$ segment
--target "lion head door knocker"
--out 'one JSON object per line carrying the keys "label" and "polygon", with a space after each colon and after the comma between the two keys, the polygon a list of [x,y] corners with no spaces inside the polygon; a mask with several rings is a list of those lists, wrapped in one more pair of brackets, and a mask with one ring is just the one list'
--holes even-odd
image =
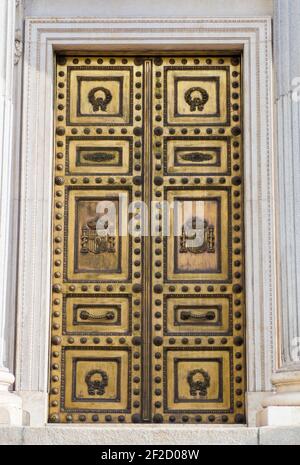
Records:
{"label": "lion head door knocker", "polygon": [[197,108],[199,111],[203,111],[205,105],[209,99],[209,96],[206,90],[200,87],[192,87],[185,92],[184,97],[184,98],[186,102],[190,107],[190,109],[193,113]]}
{"label": "lion head door knocker", "polygon": [[110,232],[108,221],[101,222],[100,214],[88,220],[86,224],[83,225],[82,229],[81,242],[81,246],[80,253],[84,254],[93,253],[91,254],[111,253],[115,253],[115,238]]}
{"label": "lion head door knocker", "polygon": [[[93,108],[94,113],[95,112],[101,109],[104,113],[107,109],[108,104],[110,103],[112,99],[112,95],[109,89],[108,89],[104,87],[97,87],[92,89],[91,89],[88,95],[88,99],[91,104]],[[98,94],[98,97],[96,97],[96,94]]]}
{"label": "lion head door knocker", "polygon": [[215,253],[215,242],[214,227],[213,225],[209,225],[207,221],[196,217],[191,217],[182,227],[182,232],[180,236],[180,247],[179,249],[180,253],[186,253],[188,252],[196,254],[205,253]]}
{"label": "lion head door knocker", "polygon": [[108,384],[108,376],[106,372],[102,370],[98,369],[96,369],[88,372],[85,377],[85,381],[87,385],[88,390],[88,394],[93,396],[95,395],[99,395],[99,396],[103,395]]}
{"label": "lion head door knocker", "polygon": [[207,396],[207,391],[210,386],[210,377],[208,373],[203,369],[196,369],[189,372],[187,378],[188,383],[190,387],[190,395],[193,396],[197,396],[197,391],[199,395],[200,396]]}

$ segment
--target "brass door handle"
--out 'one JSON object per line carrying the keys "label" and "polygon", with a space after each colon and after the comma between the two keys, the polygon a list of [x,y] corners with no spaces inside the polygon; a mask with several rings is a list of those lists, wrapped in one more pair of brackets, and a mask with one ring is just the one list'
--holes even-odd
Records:
{"label": "brass door handle", "polygon": [[89,311],[85,310],[82,310],[80,313],[80,318],[84,320],[94,320],[105,319],[110,320],[114,319],[114,312],[111,311],[107,311],[105,314],[101,315],[92,315]]}
{"label": "brass door handle", "polygon": [[210,321],[214,319],[215,317],[215,313],[211,311],[209,311],[205,314],[200,315],[192,313],[191,311],[182,311],[181,314],[181,319],[184,320],[195,319],[203,321]]}

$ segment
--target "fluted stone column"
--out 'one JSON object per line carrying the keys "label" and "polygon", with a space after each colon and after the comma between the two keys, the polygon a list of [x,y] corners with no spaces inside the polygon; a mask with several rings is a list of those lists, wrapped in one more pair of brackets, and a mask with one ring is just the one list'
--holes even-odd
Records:
{"label": "fluted stone column", "polygon": [[274,388],[274,394],[263,402],[264,409],[261,414],[261,425],[285,425],[300,424],[300,52],[300,0],[275,0],[274,23],[275,99],[275,117],[277,144],[276,152],[278,175],[277,181],[278,197],[277,207],[278,221],[278,274],[280,285],[278,296],[277,369],[273,376],[272,381]]}
{"label": "fluted stone column", "polygon": [[7,336],[9,332],[7,315],[11,312],[15,312],[15,308],[9,308],[8,278],[9,274],[10,246],[10,225],[12,204],[11,187],[13,127],[13,95],[15,47],[15,30],[16,0],[0,0],[0,7],[0,424],[8,424],[12,425],[21,424],[22,419],[21,398],[8,390],[14,381],[14,377],[6,366],[8,358],[7,349],[8,345]]}

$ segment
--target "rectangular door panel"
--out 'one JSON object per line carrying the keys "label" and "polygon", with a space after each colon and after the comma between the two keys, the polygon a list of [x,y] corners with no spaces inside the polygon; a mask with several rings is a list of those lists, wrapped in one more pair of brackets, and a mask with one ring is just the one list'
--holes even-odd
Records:
{"label": "rectangular door panel", "polygon": [[152,199],[163,200],[160,213],[161,237],[152,237],[152,398],[152,414],[154,422],[189,423],[245,423],[244,391],[245,387],[244,320],[243,193],[241,86],[241,56],[197,56],[165,56],[153,61],[152,166]]}
{"label": "rectangular door panel", "polygon": [[[66,423],[131,422],[141,417],[142,401],[142,307],[143,251],[140,238],[135,239],[122,231],[131,215],[128,208],[134,199],[143,200],[143,185],[132,180],[141,175],[143,164],[142,150],[143,146],[143,101],[142,97],[143,74],[137,70],[133,57],[111,57],[57,56],[55,108],[56,127],[54,160],[52,296],[50,404],[49,421]],[[111,212],[115,220],[111,224]]]}

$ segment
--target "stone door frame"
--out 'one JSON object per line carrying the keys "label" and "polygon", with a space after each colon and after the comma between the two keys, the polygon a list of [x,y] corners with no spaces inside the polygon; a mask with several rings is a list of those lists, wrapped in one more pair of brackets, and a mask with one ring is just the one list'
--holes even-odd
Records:
{"label": "stone door frame", "polygon": [[247,350],[248,425],[254,423],[255,405],[262,394],[271,390],[271,376],[276,364],[274,343],[276,331],[276,270],[275,189],[272,110],[272,50],[271,17],[247,18],[120,19],[74,18],[50,19],[28,18],[25,23],[25,39],[21,157],[21,188],[19,238],[18,299],[17,317],[16,390],[23,399],[23,409],[29,411],[32,425],[41,425],[47,422],[47,408],[51,265],[51,207],[53,151],[53,108],[54,52],[59,51],[91,51],[95,50],[136,52],[182,50],[243,50],[243,58],[245,207]]}

